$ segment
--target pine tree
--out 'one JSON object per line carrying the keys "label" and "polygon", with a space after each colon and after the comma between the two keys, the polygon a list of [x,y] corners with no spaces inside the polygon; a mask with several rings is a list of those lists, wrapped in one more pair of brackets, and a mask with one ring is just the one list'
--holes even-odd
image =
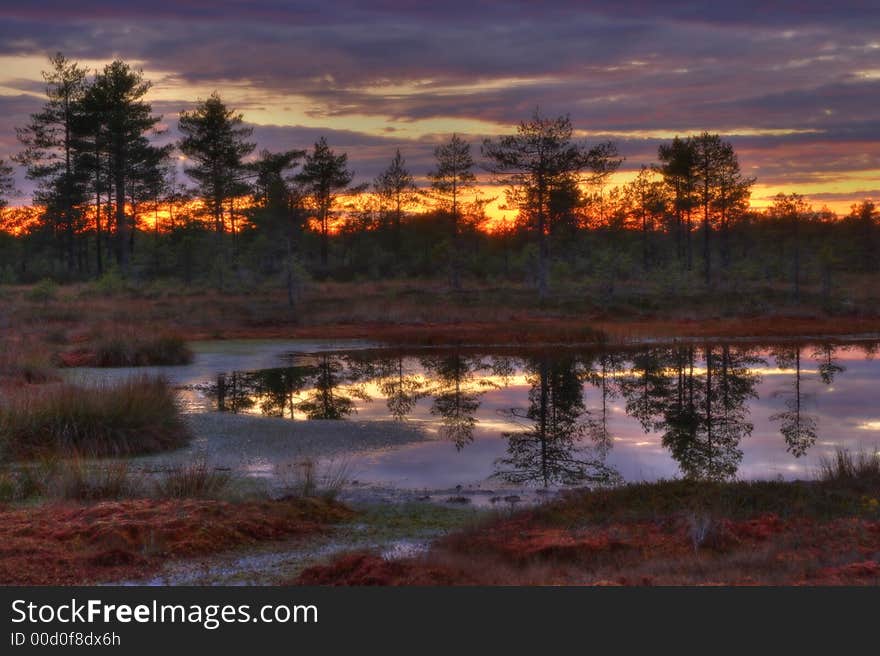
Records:
{"label": "pine tree", "polygon": [[538,292],[541,299],[546,297],[548,289],[548,254],[547,237],[550,227],[548,220],[553,189],[558,188],[562,180],[575,178],[579,184],[586,173],[588,182],[596,182],[605,178],[618,168],[621,160],[617,158],[617,148],[612,142],[602,143],[592,147],[573,141],[573,129],[569,116],[561,116],[555,119],[544,118],[537,109],[530,120],[520,123],[516,134],[502,137],[495,141],[486,138],[483,145],[483,154],[489,161],[487,168],[502,182],[507,185],[509,200],[531,219],[537,237],[539,258],[538,267]]}
{"label": "pine tree", "polygon": [[130,201],[137,202],[137,188],[155,174],[155,169],[169,152],[167,148],[159,149],[151,145],[147,135],[155,131],[161,117],[153,115],[151,105],[143,99],[152,84],[144,79],[142,73],[121,60],[115,60],[100,72],[89,89],[87,103],[100,117],[100,131],[103,136],[102,146],[106,151],[109,168],[109,181],[112,187],[116,237],[116,258],[124,274],[128,272],[134,244],[135,216],[127,213]]}
{"label": "pine tree", "polygon": [[396,254],[400,255],[402,218],[406,209],[414,204],[417,198],[417,189],[413,177],[406,167],[406,163],[398,148],[394,157],[389,165],[376,179],[373,186],[382,204],[382,209],[390,214],[392,221],[392,249]]}
{"label": "pine tree", "polygon": [[74,269],[74,239],[85,191],[83,175],[76,167],[76,149],[75,124],[87,86],[85,69],[58,53],[50,58],[51,70],[43,72],[47,100],[41,111],[34,114],[26,127],[17,130],[17,135],[25,149],[14,158],[27,168],[27,177],[37,182],[34,202],[45,207],[47,215],[54,220],[56,234],[63,234],[63,245],[68,271]]}
{"label": "pine tree", "polygon": [[437,208],[449,216],[451,229],[450,262],[450,278],[453,289],[460,289],[460,240],[462,216],[462,195],[476,184],[476,177],[473,171],[475,164],[470,151],[470,144],[454,134],[449,142],[435,148],[436,168],[427,174],[431,184],[430,194]]}
{"label": "pine tree", "polygon": [[349,191],[354,175],[348,168],[347,153],[337,155],[329,147],[325,138],[321,137],[315,144],[312,152],[306,155],[302,170],[296,179],[302,184],[304,192],[312,204],[312,209],[316,212],[320,227],[321,241],[321,267],[326,269],[329,258],[329,222],[333,206],[339,194]]}
{"label": "pine tree", "polygon": [[185,168],[186,173],[197,182],[199,192],[213,219],[215,233],[219,235],[225,232],[224,212],[230,199],[243,191],[240,184],[245,176],[244,158],[254,150],[255,144],[248,141],[253,129],[243,125],[243,115],[227,108],[216,91],[207,100],[200,102],[194,110],[182,113],[179,120],[179,129],[183,136],[179,144],[180,151],[193,163]]}
{"label": "pine tree", "polygon": [[8,206],[9,196],[15,193],[15,182],[13,174],[13,168],[2,159],[0,159],[0,210],[4,209]]}

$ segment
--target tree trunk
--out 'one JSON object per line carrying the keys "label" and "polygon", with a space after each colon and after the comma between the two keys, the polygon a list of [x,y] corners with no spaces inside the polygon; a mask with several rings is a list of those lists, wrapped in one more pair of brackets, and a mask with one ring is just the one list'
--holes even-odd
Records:
{"label": "tree trunk", "polygon": [[328,216],[327,218],[328,210],[325,205],[321,207],[321,215],[320,219],[321,223],[321,262],[322,268],[326,272],[329,260],[329,241]]}
{"label": "tree trunk", "polygon": [[293,268],[293,258],[292,237],[288,234],[287,241],[287,256],[286,260],[287,264],[286,277],[287,295],[289,307],[293,308],[295,304],[294,275]]}
{"label": "tree trunk", "polygon": [[705,189],[704,207],[703,228],[704,233],[703,237],[704,273],[705,284],[708,286],[711,282],[711,261],[710,238],[710,225],[708,199],[708,188]]}
{"label": "tree trunk", "polygon": [[96,274],[99,278],[103,273],[102,239],[101,212],[102,211],[100,193],[98,189],[95,198],[95,226],[96,230],[95,234],[96,248]]}
{"label": "tree trunk", "polygon": [[800,247],[799,228],[800,221],[798,217],[795,217],[793,229],[794,247],[794,268],[793,275],[795,302],[800,303],[800,283],[799,279],[800,259]]}
{"label": "tree trunk", "polygon": [[114,169],[115,203],[115,215],[117,234],[117,259],[124,275],[128,274],[130,267],[130,253],[129,226],[125,210],[125,163],[123,154],[117,151]]}

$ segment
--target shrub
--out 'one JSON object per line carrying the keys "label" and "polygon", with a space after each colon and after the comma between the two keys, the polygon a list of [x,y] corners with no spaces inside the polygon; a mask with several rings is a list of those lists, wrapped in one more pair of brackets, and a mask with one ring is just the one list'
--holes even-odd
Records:
{"label": "shrub", "polygon": [[229,472],[211,467],[202,459],[166,473],[154,486],[154,495],[163,498],[206,498],[218,496],[224,492],[232,481],[232,477]]}
{"label": "shrub", "polygon": [[100,367],[125,367],[179,365],[192,363],[193,355],[186,342],[182,337],[171,334],[162,334],[154,336],[124,335],[118,334],[102,338],[95,346],[94,365]]}
{"label": "shrub", "polygon": [[43,279],[32,287],[26,294],[26,298],[31,301],[38,302],[47,302],[54,299],[56,295],[58,286],[52,279]]}
{"label": "shrub", "polygon": [[15,285],[18,281],[18,276],[15,269],[12,264],[6,264],[0,267],[0,285]]}
{"label": "shrub", "polygon": [[101,295],[110,296],[122,293],[127,289],[126,281],[123,279],[118,270],[112,269],[102,274],[99,278],[92,283],[94,291]]}
{"label": "shrub", "polygon": [[18,500],[18,489],[17,480],[14,474],[8,470],[0,471],[0,502],[6,502]]}
{"label": "shrub", "polygon": [[162,378],[136,377],[114,386],[104,385],[81,386],[69,384],[49,385],[26,394],[14,393],[0,406],[0,453],[5,460],[30,459],[50,454],[69,455],[83,454],[91,457],[118,456],[156,452],[181,447],[189,438],[189,431],[181,416],[174,392]]}

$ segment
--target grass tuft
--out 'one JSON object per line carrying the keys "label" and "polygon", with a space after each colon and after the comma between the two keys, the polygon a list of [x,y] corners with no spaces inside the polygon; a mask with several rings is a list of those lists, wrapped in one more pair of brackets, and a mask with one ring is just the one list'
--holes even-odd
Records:
{"label": "grass tuft", "polygon": [[209,466],[205,460],[199,460],[166,473],[154,486],[154,496],[160,498],[174,499],[195,498],[204,499],[218,497],[226,491],[232,481],[232,476],[230,472]]}
{"label": "grass tuft", "polygon": [[306,458],[289,462],[277,463],[276,468],[276,475],[284,484],[287,495],[292,497],[309,498],[319,497],[329,500],[334,500],[349,480],[352,473],[352,466],[349,460],[333,461],[320,466],[312,459]]}
{"label": "grass tuft", "polygon": [[872,452],[861,451],[854,453],[846,449],[838,449],[832,457],[826,457],[821,460],[819,467],[819,478],[823,481],[831,483],[875,483],[880,482],[880,453],[876,449]]}
{"label": "grass tuft", "polygon": [[69,384],[48,385],[22,393],[10,393],[0,405],[0,458],[7,461],[32,459],[53,455],[67,456],[84,455],[91,457],[120,456],[150,453],[173,449],[184,445],[190,437],[189,431],[180,414],[175,393],[162,378],[136,377],[114,386],[104,385],[81,386]]}
{"label": "grass tuft", "polygon": [[117,334],[104,337],[98,340],[94,347],[94,366],[103,367],[124,367],[182,365],[192,363],[193,354],[183,337],[169,333],[157,335]]}
{"label": "grass tuft", "polygon": [[141,490],[140,481],[131,474],[129,464],[123,461],[89,464],[78,457],[65,462],[64,467],[59,468],[55,476],[48,484],[47,496],[66,500],[85,501],[123,500],[140,496]]}

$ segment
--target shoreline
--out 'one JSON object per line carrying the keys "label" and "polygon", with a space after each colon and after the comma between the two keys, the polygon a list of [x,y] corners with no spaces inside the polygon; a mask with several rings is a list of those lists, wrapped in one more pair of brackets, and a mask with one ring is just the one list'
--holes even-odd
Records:
{"label": "shoreline", "polygon": [[[183,336],[189,341],[281,339],[300,340],[358,340],[373,341],[384,346],[404,346],[441,347],[454,346],[474,347],[507,346],[615,346],[680,343],[690,341],[780,341],[842,338],[848,341],[880,339],[880,319],[844,319],[832,317],[817,319],[795,319],[786,325],[786,318],[761,316],[753,319],[703,320],[678,321],[674,320],[597,322],[586,319],[582,321],[554,320],[527,321],[513,330],[507,321],[487,322],[416,324],[318,324],[311,326],[274,326],[233,328],[220,335],[212,331],[184,331]],[[584,339],[584,331],[590,332],[589,339]]]}

